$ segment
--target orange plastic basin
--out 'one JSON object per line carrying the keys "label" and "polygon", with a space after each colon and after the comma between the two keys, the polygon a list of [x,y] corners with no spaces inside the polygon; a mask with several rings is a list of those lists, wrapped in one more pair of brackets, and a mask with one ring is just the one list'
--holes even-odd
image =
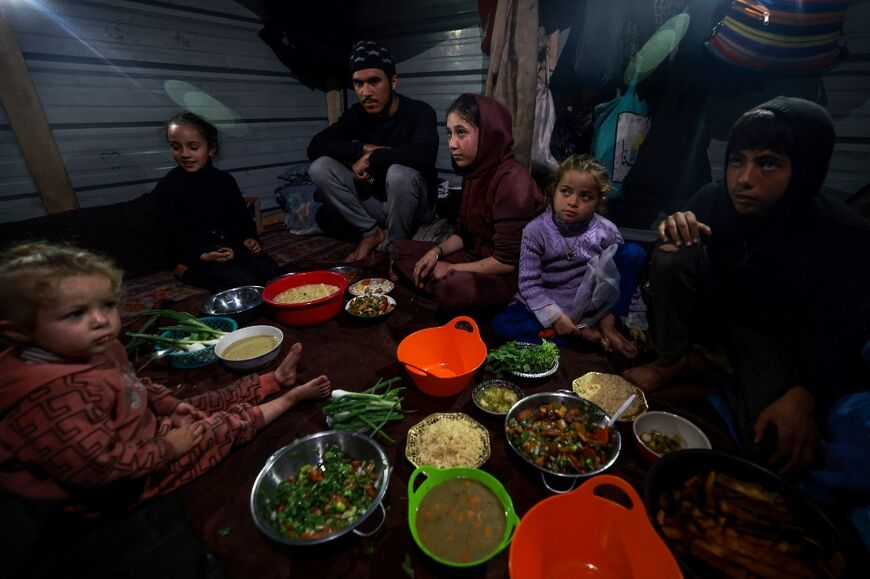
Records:
{"label": "orange plastic basin", "polygon": [[[666,545],[649,521],[643,503],[637,493],[629,484],[619,477],[603,474],[594,477],[572,492],[547,498],[533,506],[521,520],[515,532],[509,555],[510,576],[514,579],[566,579],[591,578],[626,579],[665,579],[682,577],[679,565]],[[596,488],[613,485],[626,494],[633,507],[628,508],[610,499],[595,494]]]}
{"label": "orange plastic basin", "polygon": [[433,396],[449,396],[457,394],[469,385],[475,373],[487,358],[487,348],[481,338],[477,325],[472,318],[465,316],[458,316],[443,326],[420,330],[409,335],[398,345],[397,358],[403,365],[417,388],[423,392]]}

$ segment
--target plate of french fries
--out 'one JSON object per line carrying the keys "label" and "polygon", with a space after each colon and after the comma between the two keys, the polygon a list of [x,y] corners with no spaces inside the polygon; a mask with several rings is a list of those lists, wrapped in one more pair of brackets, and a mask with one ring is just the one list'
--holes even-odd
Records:
{"label": "plate of french fries", "polygon": [[840,529],[800,490],[769,470],[736,456],[716,451],[695,449],[682,451],[665,456],[655,463],[646,476],[644,488],[644,502],[653,524],[686,570],[686,577],[708,578],[725,577],[821,577],[838,578],[855,576],[855,558],[850,553]]}

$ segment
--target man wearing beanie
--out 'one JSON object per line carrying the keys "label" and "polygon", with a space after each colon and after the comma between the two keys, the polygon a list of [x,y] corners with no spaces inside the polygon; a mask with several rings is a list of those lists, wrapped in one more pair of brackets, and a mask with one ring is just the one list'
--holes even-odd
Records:
{"label": "man wearing beanie", "polygon": [[648,392],[677,379],[691,365],[689,354],[694,343],[709,347],[707,359],[719,359],[721,394],[720,412],[729,421],[741,452],[750,459],[786,473],[807,469],[815,458],[826,409],[841,395],[857,388],[866,375],[861,365],[861,346],[869,338],[857,320],[870,284],[870,228],[854,213],[820,193],[835,143],[834,125],[825,108],[798,98],[777,97],[743,114],[730,131],[725,160],[725,180],[703,187],[682,210],[662,220],[657,229],[661,244],[653,253],[650,274],[657,361],[624,371],[624,376]]}
{"label": "man wearing beanie", "polygon": [[308,148],[308,155],[312,162],[309,173],[312,180],[347,223],[358,230],[362,238],[357,247],[345,260],[352,262],[368,258],[379,245],[387,250],[395,240],[411,238],[419,225],[427,223],[434,218],[437,187],[436,157],[439,142],[434,111],[428,104],[397,94],[396,89],[398,81],[392,56],[386,48],[371,41],[359,41],[352,49],[349,65],[354,90],[359,101],[343,113],[339,120],[313,137]]}

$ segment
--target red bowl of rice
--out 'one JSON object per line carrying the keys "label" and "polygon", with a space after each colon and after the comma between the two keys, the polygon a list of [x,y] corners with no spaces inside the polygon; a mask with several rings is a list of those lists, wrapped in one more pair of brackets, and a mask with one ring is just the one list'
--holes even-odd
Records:
{"label": "red bowl of rice", "polygon": [[[286,325],[299,327],[317,325],[325,322],[335,317],[342,310],[344,303],[344,294],[348,286],[347,278],[336,272],[323,270],[318,271],[293,273],[279,278],[266,286],[262,293],[263,300],[270,308],[278,321]],[[284,293],[296,289],[300,293],[314,288],[303,288],[303,286],[313,286],[321,284],[335,287],[334,291],[324,296],[311,299],[299,298],[305,300],[288,303],[280,301]]]}

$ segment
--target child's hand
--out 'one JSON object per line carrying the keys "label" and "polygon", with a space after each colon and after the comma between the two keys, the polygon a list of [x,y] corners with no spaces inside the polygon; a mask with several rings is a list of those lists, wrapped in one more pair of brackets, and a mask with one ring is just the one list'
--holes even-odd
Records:
{"label": "child's hand", "polygon": [[196,421],[172,430],[166,434],[165,439],[173,448],[177,456],[182,456],[197,446],[204,436],[206,425],[201,421]]}
{"label": "child's hand", "polygon": [[201,254],[200,259],[201,261],[212,262],[228,262],[234,258],[234,253],[232,249],[228,247],[224,247],[213,251]]}
{"label": "child's hand", "polygon": [[199,410],[191,404],[187,402],[180,402],[175,408],[170,416],[172,423],[175,427],[180,427],[206,417],[205,413]]}
{"label": "child's hand", "polygon": [[250,253],[256,255],[260,254],[262,250],[261,246],[257,240],[252,238],[250,238],[243,241],[243,244]]}

